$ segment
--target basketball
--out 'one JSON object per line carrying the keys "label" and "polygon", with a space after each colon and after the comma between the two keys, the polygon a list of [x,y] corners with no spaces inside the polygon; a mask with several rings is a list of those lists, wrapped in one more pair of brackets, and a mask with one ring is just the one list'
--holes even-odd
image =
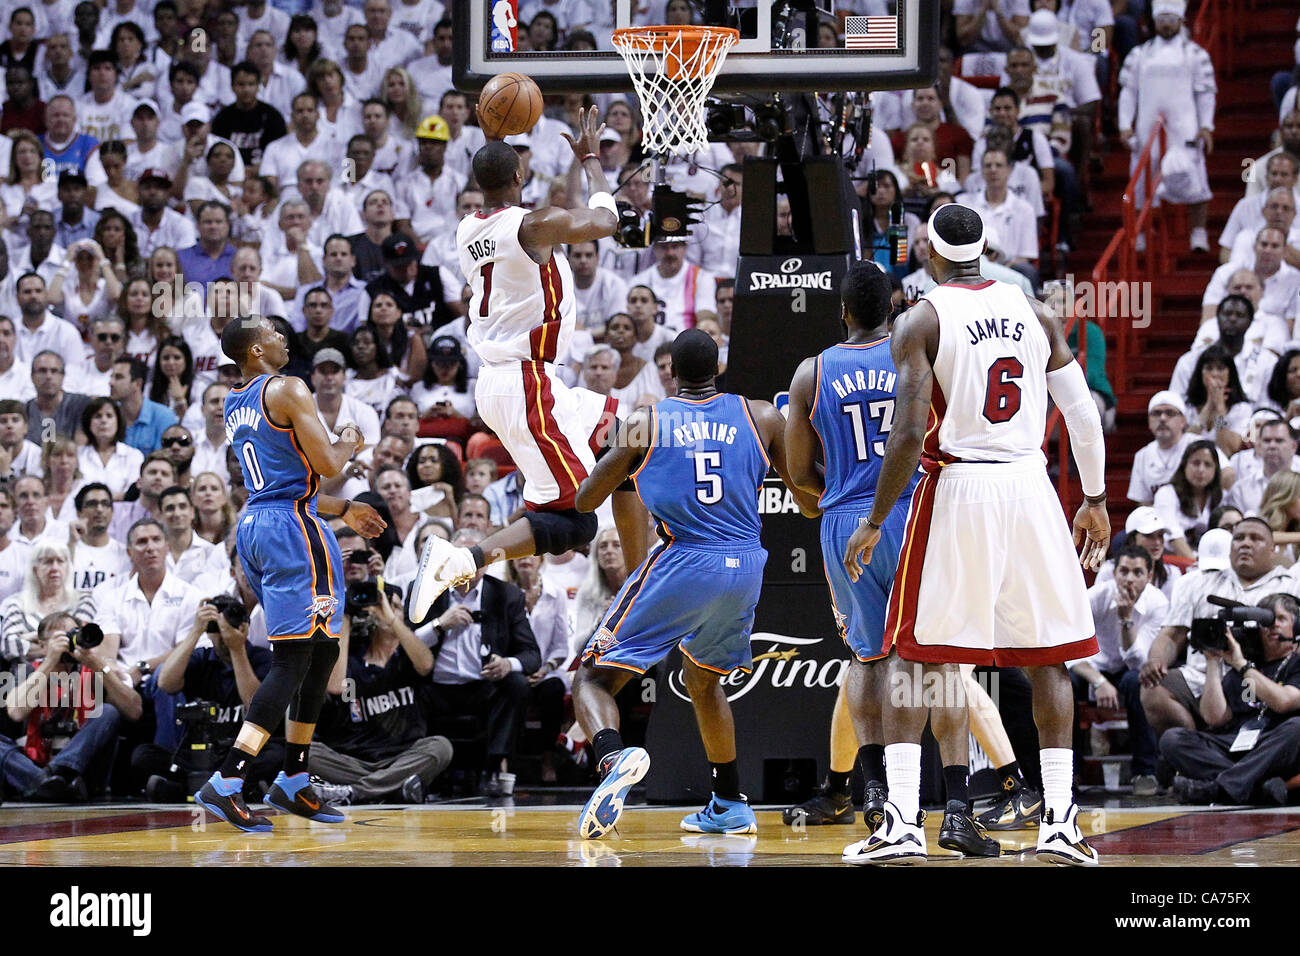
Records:
{"label": "basketball", "polygon": [[493,77],[484,87],[478,101],[477,114],[481,128],[488,139],[495,140],[529,131],[541,117],[543,109],[542,94],[537,84],[529,77],[519,73],[507,72]]}

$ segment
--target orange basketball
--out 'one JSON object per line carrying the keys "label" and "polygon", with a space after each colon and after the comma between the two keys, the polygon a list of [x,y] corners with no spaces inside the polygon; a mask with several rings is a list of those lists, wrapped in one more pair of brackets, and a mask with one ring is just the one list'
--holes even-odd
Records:
{"label": "orange basketball", "polygon": [[480,126],[488,140],[499,140],[507,136],[528,132],[539,120],[543,111],[542,93],[533,79],[520,73],[506,72],[493,77],[484,87],[478,99],[477,112]]}

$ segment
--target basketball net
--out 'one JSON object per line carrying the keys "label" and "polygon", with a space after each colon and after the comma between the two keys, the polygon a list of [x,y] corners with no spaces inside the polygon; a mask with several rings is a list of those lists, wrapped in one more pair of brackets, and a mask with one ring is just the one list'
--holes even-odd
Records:
{"label": "basketball net", "polygon": [[643,149],[650,154],[687,156],[706,148],[708,143],[704,104],[728,51],[739,40],[739,31],[731,28],[704,26],[650,26],[617,29],[613,34],[613,43],[625,61],[641,105],[643,120]]}

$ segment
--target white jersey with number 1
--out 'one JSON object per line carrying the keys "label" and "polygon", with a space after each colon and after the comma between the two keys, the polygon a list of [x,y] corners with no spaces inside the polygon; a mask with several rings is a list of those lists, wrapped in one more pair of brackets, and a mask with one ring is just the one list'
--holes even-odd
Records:
{"label": "white jersey with number 1", "polygon": [[933,306],[939,318],[939,342],[934,367],[937,388],[934,400],[939,424],[937,435],[929,438],[926,450],[942,460],[1005,462],[1033,459],[1046,463],[1042,450],[1048,406],[1046,375],[1051,348],[1047,335],[1020,287],[989,279],[971,285],[944,283],[922,296]]}
{"label": "white jersey with number 1", "polygon": [[553,363],[567,356],[576,321],[576,302],[572,272],[564,256],[556,251],[545,264],[536,263],[523,248],[518,235],[522,220],[530,210],[510,205],[488,213],[475,213],[464,218],[458,226],[456,239],[461,269],[473,293],[469,305],[467,340],[487,365],[531,361]]}

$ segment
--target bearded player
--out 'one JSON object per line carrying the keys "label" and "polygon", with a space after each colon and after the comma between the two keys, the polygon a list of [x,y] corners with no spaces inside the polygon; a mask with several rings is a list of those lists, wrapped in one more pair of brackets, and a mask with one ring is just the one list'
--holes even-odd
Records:
{"label": "bearded player", "polygon": [[[1065,662],[1095,654],[1097,642],[1081,566],[1095,570],[1104,558],[1110,535],[1104,485],[1104,447],[1099,412],[1059,324],[1047,309],[1011,285],[981,278],[979,258],[985,248],[984,224],[977,212],[957,203],[939,208],[929,220],[932,274],[939,285],[895,323],[892,351],[899,374],[896,412],[870,514],[849,540],[843,564],[854,581],[870,563],[894,504],[910,484],[920,459],[926,473],[913,495],[886,623],[885,643],[897,645],[889,680],[909,681],[913,661],[942,686],[946,670],[960,664],[1024,667],[1031,682],[1040,744],[1044,807],[1036,854],[1048,862],[1096,866],[1099,857],[1082,835],[1073,798],[1073,696]],[[852,851],[859,862],[918,862],[926,858],[924,818],[919,809],[920,743],[926,708],[886,706],[884,714],[888,799],[881,827]],[[1042,451],[1049,394],[1063,415],[1086,500],[1074,518],[1073,546]]]}

